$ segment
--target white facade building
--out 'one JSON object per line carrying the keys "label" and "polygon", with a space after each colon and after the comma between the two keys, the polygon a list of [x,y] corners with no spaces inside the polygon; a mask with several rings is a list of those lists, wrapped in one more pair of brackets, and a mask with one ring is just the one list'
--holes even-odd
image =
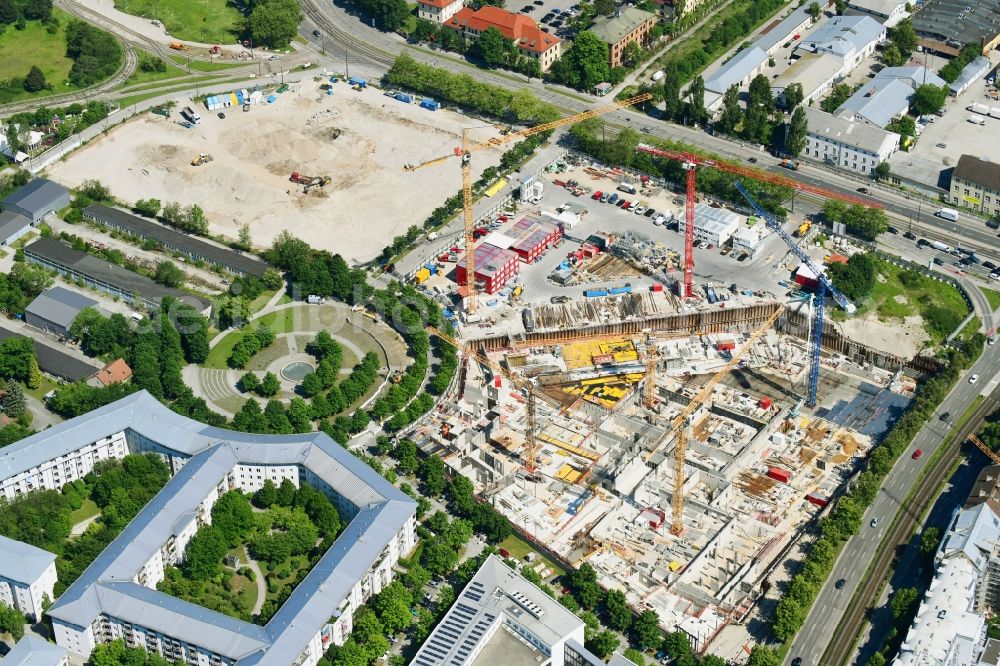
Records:
{"label": "white facade building", "polygon": [[733,251],[736,252],[744,251],[752,254],[756,249],[766,231],[766,227],[763,223],[759,222],[753,226],[749,227],[744,225],[738,228],[732,237],[733,241]]}
{"label": "white facade building", "polygon": [[65,649],[44,640],[32,634],[25,634],[15,645],[1,662],[5,666],[68,666],[69,660]]}
{"label": "white facade building", "polygon": [[53,589],[57,579],[55,564],[56,555],[31,545],[0,536],[0,603],[20,611],[31,621],[40,620],[43,610],[43,603],[46,598],[51,602],[55,597]]}
{"label": "white facade building", "polygon": [[420,18],[432,21],[436,23],[442,24],[453,18],[464,5],[462,0],[418,0],[418,16]]}
{"label": "white facade building", "polygon": [[878,165],[886,160],[899,149],[900,139],[899,135],[868,124],[855,122],[829,114],[817,109],[804,107],[808,124],[807,145],[801,157],[834,165],[842,169],[870,175]]}
{"label": "white facade building", "polygon": [[468,666],[472,664],[537,663],[551,666],[605,664],[583,648],[584,624],[582,620],[508,566],[497,556],[491,555],[486,560],[431,635],[424,641],[410,666]]}
{"label": "white facade building", "polygon": [[[740,218],[737,214],[722,208],[715,208],[705,203],[698,203],[695,207],[695,239],[719,246],[728,241],[740,226]],[[682,215],[678,221],[680,234],[684,234],[686,230],[686,216]]]}
{"label": "white facade building", "polygon": [[[331,643],[343,644],[352,629],[352,611],[392,582],[394,564],[415,547],[415,503],[365,464],[321,433],[266,437],[205,426],[173,412],[143,390],[0,450],[0,485],[8,496],[40,488],[56,488],[85,474],[97,460],[148,451],[162,456],[175,475],[48,611],[57,644],[86,658],[96,645],[121,638],[129,645],[160,653],[164,658],[199,665],[314,666]],[[163,579],[165,566],[181,561],[185,547],[200,526],[210,523],[212,507],[219,496],[233,489],[252,493],[267,480],[309,484],[326,494],[350,523],[265,627],[253,625],[156,591],[156,583]],[[0,555],[0,570],[8,559]]]}
{"label": "white facade building", "polygon": [[848,7],[870,15],[888,28],[892,27],[910,14],[906,9],[909,0],[849,0]]}
{"label": "white facade building", "polygon": [[796,53],[805,52],[819,54],[827,54],[835,57],[842,62],[841,76],[846,76],[866,58],[874,53],[877,46],[886,40],[887,28],[869,16],[835,16],[827,21],[810,35],[800,41],[795,50]]}

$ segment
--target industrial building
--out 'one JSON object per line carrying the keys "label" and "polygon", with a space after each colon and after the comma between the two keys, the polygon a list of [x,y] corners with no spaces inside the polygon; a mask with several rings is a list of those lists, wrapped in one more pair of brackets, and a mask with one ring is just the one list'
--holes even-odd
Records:
{"label": "industrial building", "polygon": [[0,210],[7,211],[21,215],[27,218],[33,223],[39,222],[49,215],[67,207],[70,203],[70,194],[66,188],[54,182],[44,178],[36,178],[12,193],[0,202]]}
{"label": "industrial building", "polygon": [[989,59],[980,55],[967,64],[963,69],[956,80],[948,85],[950,95],[956,97],[966,91],[972,84],[986,76],[991,70],[993,66]]}
{"label": "industrial building", "polygon": [[[72,382],[87,378],[100,368],[92,361],[80,355],[76,355],[32,338],[26,338],[32,341],[35,350],[35,354],[40,370],[44,373],[54,378]],[[28,337],[0,325],[0,340],[13,337],[22,338]]]}
{"label": "industrial building", "polygon": [[467,7],[460,8],[451,19],[442,24],[457,32],[466,40],[474,41],[489,28],[495,28],[507,39],[513,41],[519,55],[538,61],[542,72],[546,72],[561,55],[562,41],[556,36],[542,31],[534,20],[523,14],[516,14],[498,7],[486,5],[477,10]]}
{"label": "industrial building", "polygon": [[[548,249],[558,242],[562,235],[561,227],[555,223],[532,216],[525,216],[517,221],[511,229],[503,234],[497,234],[498,238],[504,236],[511,238],[513,242],[505,248],[515,252],[523,263],[532,263],[539,259]],[[499,247],[505,247],[491,241],[487,237],[486,241]]]}
{"label": "industrial building", "polygon": [[868,124],[856,122],[832,115],[818,109],[806,106],[805,111],[808,126],[806,147],[801,156],[805,158],[823,162],[844,169],[867,175],[871,175],[880,163],[885,161],[899,149],[900,138],[898,134]]}
{"label": "industrial building", "polygon": [[763,72],[770,56],[758,46],[752,46],[739,52],[723,65],[714,73],[705,79],[705,102],[706,110],[713,112],[721,107],[723,95],[731,86],[735,85],[741,90],[747,88],[752,79]]}
{"label": "industrial building", "polygon": [[[519,255],[511,250],[498,247],[486,242],[476,245],[474,257],[476,282],[482,291],[488,294],[494,294],[505,286],[519,271]],[[460,285],[465,285],[467,281],[466,268],[466,259],[464,255],[458,262],[455,271],[455,282]]]}
{"label": "industrial building", "polygon": [[824,53],[806,53],[794,61],[783,73],[772,79],[770,85],[773,96],[778,99],[782,99],[785,91],[791,84],[800,84],[803,97],[803,107],[807,108],[826,94],[831,89],[835,82],[842,78],[844,66],[842,60],[836,56]]}
{"label": "industrial building", "polygon": [[490,555],[466,586],[446,615],[424,642],[411,662],[412,666],[470,666],[474,663],[520,665],[543,663],[553,666],[582,666],[605,663],[584,648],[584,623],[580,618],[515,571],[496,555]]}
{"label": "industrial building", "polygon": [[31,220],[24,216],[14,212],[0,210],[0,246],[8,246],[28,233],[33,227]]}
{"label": "industrial building", "polygon": [[97,301],[77,292],[59,286],[55,286],[39,294],[25,309],[25,322],[36,329],[62,337],[70,337],[70,327],[80,312],[87,308],[98,307]]}
{"label": "industrial building", "polygon": [[952,173],[948,200],[952,204],[990,215],[1000,215],[1000,164],[963,154],[959,159]]}
{"label": "industrial building", "polygon": [[886,27],[890,29],[910,14],[905,7],[909,4],[906,0],[851,0],[846,4],[853,10],[867,14],[875,18]]}
{"label": "industrial building", "polygon": [[32,634],[25,634],[14,646],[2,661],[5,666],[68,666],[69,662],[68,655],[65,649],[43,640]]}
{"label": "industrial building", "polygon": [[841,61],[843,65],[840,75],[845,76],[862,62],[866,58],[874,53],[876,46],[886,41],[887,28],[877,21],[867,16],[833,16],[810,35],[802,39],[795,48],[795,53],[802,52],[831,55]]}
{"label": "industrial building", "polygon": [[187,256],[196,261],[202,261],[222,268],[230,273],[260,277],[268,267],[266,263],[252,256],[216,245],[122,210],[94,203],[83,211],[84,218],[121,232],[146,240],[154,241],[168,250]]}
{"label": "industrial building", "polygon": [[[733,235],[741,224],[740,217],[736,214],[720,207],[716,208],[704,203],[697,203],[695,207],[695,239],[718,246],[725,244]],[[679,231],[683,235],[686,231],[686,216],[682,215],[678,217]]]}
{"label": "industrial building", "polygon": [[[86,659],[97,644],[119,639],[172,660],[201,665],[314,666],[330,644],[342,645],[351,631],[353,611],[392,582],[396,562],[415,547],[415,503],[361,461],[322,433],[281,436],[243,434],[203,425],[173,412],[144,390],[54,427],[0,450],[0,492],[9,498],[34,489],[57,489],[89,472],[97,461],[150,451],[163,457],[174,476],[48,610],[57,644]],[[269,479],[278,483],[309,484],[325,493],[350,523],[265,626],[253,625],[158,592],[154,587],[164,576],[164,567],[182,560],[184,545],[204,523],[216,499],[227,491],[255,492]]]}
{"label": "industrial building", "polygon": [[194,307],[198,312],[206,312],[211,304],[182,290],[165,287],[146,277],[73,248],[64,242],[53,238],[40,238],[24,248],[25,257],[27,261],[58,272],[72,280],[82,280],[87,286],[110,294],[136,306],[151,310],[159,309],[161,298],[169,296]]}
{"label": "industrial building", "polygon": [[966,43],[974,43],[980,45],[982,55],[986,55],[1000,44],[1000,0],[928,0],[912,18],[914,29],[921,38],[919,43],[924,49],[948,56],[956,56]]}
{"label": "industrial building", "polygon": [[774,21],[766,27],[754,44],[768,55],[772,57],[781,45],[793,39],[795,35],[800,33],[813,23],[808,4],[802,4],[794,9],[783,19]]}
{"label": "industrial building", "polygon": [[596,17],[593,24],[588,30],[609,46],[609,66],[613,68],[623,65],[623,54],[628,44],[634,42],[643,48],[648,44],[651,32],[656,22],[656,14],[631,6],[624,6],[617,10],[613,16],[600,16]]}
{"label": "industrial building", "polygon": [[863,122],[883,128],[896,118],[908,112],[916,88],[925,83],[940,87],[946,85],[945,81],[922,66],[905,66],[903,67],[888,67],[880,71],[836,110],[834,114],[839,117],[857,122]]}
{"label": "industrial building", "polygon": [[20,611],[31,621],[41,620],[45,601],[55,599],[54,586],[57,580],[55,564],[56,555],[31,545],[0,536],[0,603]]}

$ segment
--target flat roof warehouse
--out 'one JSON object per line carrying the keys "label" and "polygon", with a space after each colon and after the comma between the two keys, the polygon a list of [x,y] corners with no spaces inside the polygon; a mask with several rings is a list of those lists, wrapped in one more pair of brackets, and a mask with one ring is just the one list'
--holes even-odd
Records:
{"label": "flat roof warehouse", "polygon": [[85,218],[148,239],[153,240],[172,250],[184,253],[195,259],[200,259],[223,267],[231,272],[262,277],[269,265],[255,258],[215,245],[121,210],[98,204],[93,204],[85,209],[83,214]]}

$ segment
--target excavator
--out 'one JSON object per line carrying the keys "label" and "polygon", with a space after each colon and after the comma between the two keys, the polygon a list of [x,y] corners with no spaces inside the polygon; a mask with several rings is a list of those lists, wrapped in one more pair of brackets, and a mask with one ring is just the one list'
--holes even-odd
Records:
{"label": "excavator", "polygon": [[200,166],[209,162],[213,161],[213,156],[209,154],[201,153],[191,161],[191,166]]}
{"label": "excavator", "polygon": [[303,193],[308,193],[313,187],[324,187],[331,182],[331,178],[328,176],[309,176],[293,171],[290,177],[290,181],[303,185]]}

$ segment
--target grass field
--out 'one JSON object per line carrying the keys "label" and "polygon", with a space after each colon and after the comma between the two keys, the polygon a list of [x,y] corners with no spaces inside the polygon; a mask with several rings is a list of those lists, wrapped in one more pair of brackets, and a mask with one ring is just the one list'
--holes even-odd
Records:
{"label": "grass field", "polygon": [[[268,326],[277,334],[295,331],[296,314],[304,308],[287,308],[276,312],[269,313],[251,322],[248,327],[230,332],[211,349],[203,367],[224,369],[228,368],[227,360],[233,348],[246,330],[251,330],[264,325]],[[273,292],[268,292],[268,296],[273,296]]]}
{"label": "grass field", "polygon": [[981,290],[987,299],[990,306],[994,311],[1000,308],[1000,292],[990,289],[983,288]]}
{"label": "grass field", "polygon": [[949,282],[935,280],[914,271],[904,269],[885,262],[880,262],[879,275],[871,295],[859,308],[860,315],[874,310],[882,321],[897,320],[917,314],[924,318],[927,331],[933,340],[939,342],[949,335],[968,313],[968,306],[957,289]]}
{"label": "grass field", "polygon": [[553,570],[553,576],[561,575],[566,572],[565,568],[558,564],[550,560],[540,553],[530,544],[516,534],[513,534],[498,545],[498,549],[503,549],[509,552],[511,557],[523,563],[525,562],[524,557],[531,552],[536,552],[538,556],[538,560],[545,562],[547,567]]}
{"label": "grass field", "polygon": [[[187,73],[181,69],[168,62],[164,61],[166,65],[165,71],[161,72],[151,72],[141,71],[138,67],[133,75],[125,81],[124,86],[130,86],[152,82],[156,82],[187,75]],[[143,54],[147,58],[154,58],[154,56]]]}
{"label": "grass field", "polygon": [[97,515],[100,513],[100,510],[94,501],[88,498],[84,500],[80,508],[73,511],[70,515],[70,521],[72,525],[75,525],[82,521]]}
{"label": "grass field", "polygon": [[28,21],[24,30],[18,30],[9,25],[0,36],[0,80],[26,76],[33,65],[37,65],[43,72],[47,83],[52,85],[52,90],[44,90],[34,93],[30,93],[22,89],[16,91],[0,90],[0,105],[30,98],[38,98],[66,92],[73,88],[66,83],[68,75],[74,61],[66,56],[65,29],[71,16],[55,9],[52,13],[60,19],[60,24],[55,34],[49,34],[45,26],[36,21]]}
{"label": "grass field", "polygon": [[212,62],[200,60],[190,59],[184,56],[177,55],[171,57],[174,62],[181,66],[197,72],[212,72],[230,69],[237,67],[245,66],[249,63],[243,62],[213,61]]}
{"label": "grass field", "polygon": [[225,0],[115,0],[115,9],[151,20],[156,19],[162,23],[170,35],[178,39],[211,44],[217,43],[231,44],[237,41],[243,17],[241,13],[230,3]]}

